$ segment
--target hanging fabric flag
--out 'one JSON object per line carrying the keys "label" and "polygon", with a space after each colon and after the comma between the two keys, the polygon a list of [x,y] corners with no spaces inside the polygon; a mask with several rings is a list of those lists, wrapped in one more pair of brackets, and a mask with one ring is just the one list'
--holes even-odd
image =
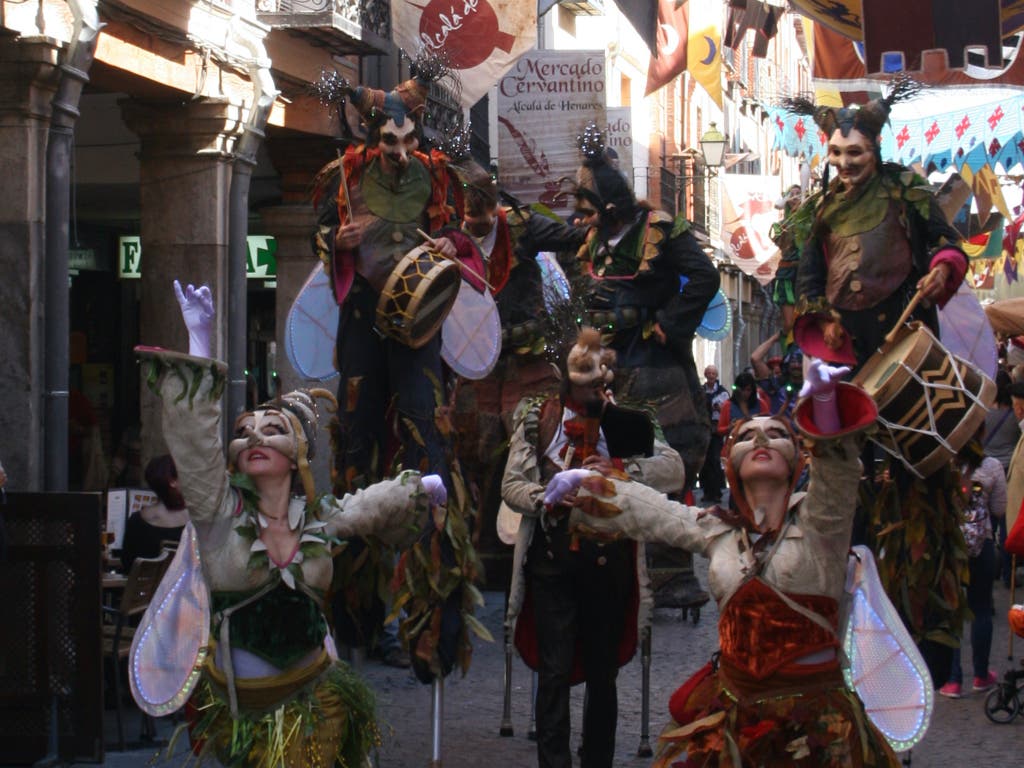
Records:
{"label": "hanging fabric flag", "polygon": [[616,0],[616,6],[645,43],[654,57],[658,54],[656,37],[658,29],[660,6],[657,10],[649,0]]}
{"label": "hanging fabric flag", "polygon": [[658,7],[657,54],[650,59],[645,96],[669,83],[685,70],[687,65],[688,22],[689,2],[676,8],[673,0],[659,0]]}
{"label": "hanging fabric flag", "polygon": [[720,30],[719,7],[711,4],[703,3],[688,3],[690,6],[690,32],[687,55],[687,69],[698,83],[703,87],[714,102],[721,109],[723,105],[722,97],[721,74],[722,67],[720,49],[721,37]]}
{"label": "hanging fabric flag", "polygon": [[412,57],[423,48],[445,54],[449,64],[461,81],[460,103],[464,107],[472,107],[508,71],[522,54],[534,46],[537,35],[537,3],[518,0],[476,0],[472,4],[466,3],[462,13],[453,13],[449,4],[425,3],[420,0],[394,0],[391,4],[391,25],[394,41]]}
{"label": "hanging fabric flag", "polygon": [[736,174],[729,173],[719,176],[719,183],[723,185],[722,198],[721,238],[732,261],[741,270],[765,285],[773,278],[780,256],[779,248],[771,241],[769,234],[772,224],[778,221],[778,211],[775,207],[775,196],[767,194],[765,190],[773,189],[773,178],[765,176]]}
{"label": "hanging fabric flag", "polygon": [[1011,221],[1013,218],[1002,192],[1000,182],[990,165],[986,164],[975,175],[972,189],[975,195],[979,212],[979,220],[981,211],[990,211],[994,207],[1003,217],[1005,221]]}

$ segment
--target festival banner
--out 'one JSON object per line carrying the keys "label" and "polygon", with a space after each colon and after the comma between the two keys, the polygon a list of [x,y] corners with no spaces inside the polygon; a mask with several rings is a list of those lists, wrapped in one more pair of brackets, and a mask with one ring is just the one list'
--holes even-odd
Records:
{"label": "festival banner", "polygon": [[443,53],[461,82],[460,104],[467,108],[473,106],[509,69],[524,52],[534,47],[537,34],[537,4],[520,0],[391,0],[392,35],[395,43],[413,57],[423,48]]}
{"label": "festival banner", "polygon": [[568,215],[573,207],[572,184],[562,180],[567,176],[573,183],[582,160],[576,140],[587,124],[593,122],[602,127],[607,126],[606,105],[606,64],[604,51],[579,51],[533,50],[524,54],[498,83],[497,90],[499,185],[525,203],[541,202],[562,215]]}
{"label": "festival banner", "polygon": [[734,174],[730,173],[718,175],[718,181],[722,186],[722,196],[721,239],[731,260],[740,270],[754,278],[764,286],[773,279],[781,254],[769,236],[770,227],[779,219],[779,211],[773,206],[778,193],[766,192],[777,188],[778,179],[770,176]]}
{"label": "festival banner", "polygon": [[632,124],[632,109],[628,107],[607,107],[606,146],[616,154],[618,167],[629,181],[631,188],[635,189],[635,180],[633,174],[633,147]]}

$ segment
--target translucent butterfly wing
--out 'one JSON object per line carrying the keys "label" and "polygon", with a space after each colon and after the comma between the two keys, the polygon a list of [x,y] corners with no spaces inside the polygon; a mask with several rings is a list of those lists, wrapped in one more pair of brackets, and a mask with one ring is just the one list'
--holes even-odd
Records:
{"label": "translucent butterfly wing", "polygon": [[310,274],[288,312],[285,331],[285,350],[289,360],[296,372],[305,379],[327,381],[339,375],[334,364],[334,353],[339,321],[339,309],[330,284],[330,279],[322,264],[318,264]]}
{"label": "translucent butterfly wing", "polygon": [[129,654],[129,677],[132,694],[140,710],[154,716],[162,716],[178,710],[187,700],[199,678],[200,671],[208,652],[210,621],[210,603],[209,592],[202,574],[198,543],[194,527],[189,521],[185,527],[176,553],[135,633]]}
{"label": "translucent butterfly wing", "polygon": [[923,738],[929,725],[934,705],[933,685],[926,664],[892,604],[883,590],[871,552],[865,546],[853,547],[860,561],[851,561],[847,590],[852,593],[848,618],[844,625],[843,646],[849,663],[843,668],[847,684],[858,693],[872,722],[896,751],[909,750]]}
{"label": "translucent butterfly wing", "polygon": [[488,291],[478,292],[463,279],[455,302],[442,324],[442,357],[457,374],[472,380],[482,379],[492,371],[498,360],[501,349],[501,328],[498,310],[494,300]]}

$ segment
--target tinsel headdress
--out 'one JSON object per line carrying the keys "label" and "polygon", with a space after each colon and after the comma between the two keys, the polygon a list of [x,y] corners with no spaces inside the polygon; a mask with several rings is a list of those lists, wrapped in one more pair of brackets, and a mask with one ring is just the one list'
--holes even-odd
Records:
{"label": "tinsel headdress", "polygon": [[454,74],[443,52],[435,52],[425,48],[411,60],[410,69],[411,78],[400,84],[389,92],[365,86],[353,86],[349,80],[335,71],[323,71],[317,81],[313,83],[312,89],[324,105],[341,108],[347,100],[356,108],[368,125],[381,124],[392,118],[397,126],[402,126],[407,115],[416,120],[424,113],[430,86],[446,78],[450,81],[449,89],[457,96],[461,86]]}
{"label": "tinsel headdress", "polygon": [[587,199],[603,216],[613,214],[620,219],[628,218],[635,207],[636,200],[630,185],[623,174],[610,163],[606,147],[604,133],[591,121],[577,137],[577,144],[584,158],[576,177],[576,195]]}
{"label": "tinsel headdress", "polygon": [[865,104],[839,108],[815,104],[805,97],[792,97],[782,100],[783,107],[791,113],[810,116],[826,136],[830,136],[838,129],[845,138],[853,128],[872,139],[877,138],[888,121],[893,104],[910,100],[919,94],[924,88],[921,84],[908,75],[903,74],[894,78],[890,83],[890,92],[884,97],[870,101]]}

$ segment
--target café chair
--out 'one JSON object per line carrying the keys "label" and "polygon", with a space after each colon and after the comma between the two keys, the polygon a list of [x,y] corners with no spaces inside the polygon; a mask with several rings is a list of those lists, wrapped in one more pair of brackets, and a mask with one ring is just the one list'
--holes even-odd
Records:
{"label": "caf\u00e9 chair", "polygon": [[[104,657],[110,659],[114,684],[119,750],[124,751],[126,747],[124,736],[121,668],[123,660],[127,659],[138,622],[148,606],[172,560],[172,552],[165,548],[157,558],[136,558],[128,572],[120,600],[116,607],[103,606],[104,614],[109,621],[104,625],[103,648]],[[155,737],[155,727],[150,717],[144,715],[142,737]]]}

